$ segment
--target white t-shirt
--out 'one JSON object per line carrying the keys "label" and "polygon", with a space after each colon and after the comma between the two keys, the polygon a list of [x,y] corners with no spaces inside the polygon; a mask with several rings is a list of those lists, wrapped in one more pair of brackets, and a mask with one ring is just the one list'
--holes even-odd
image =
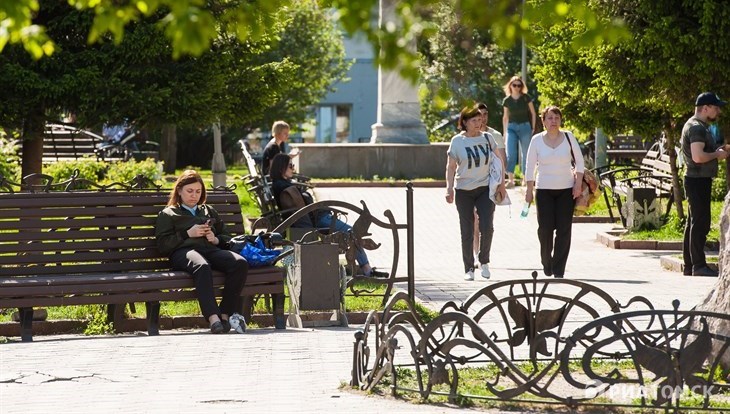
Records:
{"label": "white t-shirt", "polygon": [[584,164],[581,150],[571,132],[562,132],[564,140],[554,149],[545,144],[544,138],[545,132],[538,133],[533,136],[527,153],[525,177],[526,181],[535,181],[535,187],[539,189],[561,189],[572,188],[575,183],[572,164],[571,145],[575,156],[575,172],[584,173]]}
{"label": "white t-shirt", "polygon": [[[496,130],[491,127],[487,127],[487,132],[492,136],[497,149],[504,149],[505,147],[505,142],[502,134]],[[493,150],[496,147],[492,147]]]}
{"label": "white t-shirt", "polygon": [[447,155],[457,161],[457,164],[454,188],[460,190],[472,190],[481,187],[485,187],[489,185],[489,155],[492,148],[497,147],[493,137],[487,132],[475,137],[467,137],[461,133],[454,136],[447,151]]}

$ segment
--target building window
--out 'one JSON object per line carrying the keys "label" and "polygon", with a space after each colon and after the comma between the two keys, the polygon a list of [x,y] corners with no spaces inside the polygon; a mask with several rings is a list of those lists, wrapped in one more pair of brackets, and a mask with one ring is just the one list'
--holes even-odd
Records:
{"label": "building window", "polygon": [[301,126],[303,142],[330,143],[345,143],[350,141],[351,131],[351,105],[334,104],[336,105],[320,105],[316,107],[311,120],[304,122]]}

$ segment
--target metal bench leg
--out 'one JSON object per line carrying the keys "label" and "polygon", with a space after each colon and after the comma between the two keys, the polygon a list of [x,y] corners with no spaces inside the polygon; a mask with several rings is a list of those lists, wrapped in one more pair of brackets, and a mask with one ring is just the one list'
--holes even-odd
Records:
{"label": "metal bench leg", "polygon": [[284,306],[285,296],[282,292],[278,294],[272,294],[273,304],[273,312],[275,327],[277,329],[286,329],[286,319],[284,313]]}
{"label": "metal bench leg", "polygon": [[254,304],[254,299],[252,295],[244,295],[241,302],[242,304],[242,315],[247,323],[247,324],[251,322],[252,309]]}
{"label": "metal bench leg", "polygon": [[121,330],[124,318],[124,310],[127,304],[107,304],[107,322],[113,324],[113,330],[116,332],[120,332]]}
{"label": "metal bench leg", "polygon": [[622,211],[623,204],[620,198],[620,196],[614,193],[615,201],[615,202],[621,222],[623,227],[626,227],[627,223],[627,218],[625,214]]}
{"label": "metal bench leg", "polygon": [[146,313],[146,317],[148,332],[148,336],[154,336],[159,335],[159,321],[160,301],[153,301],[151,302],[145,302]]}
{"label": "metal bench leg", "polygon": [[21,340],[24,342],[33,342],[32,335],[33,307],[31,307],[29,308],[18,308],[20,323]]}
{"label": "metal bench leg", "polygon": [[613,214],[613,210],[612,205],[610,202],[609,195],[608,197],[607,191],[604,186],[602,190],[603,195],[605,203],[607,207],[610,218],[612,223],[616,220]]}

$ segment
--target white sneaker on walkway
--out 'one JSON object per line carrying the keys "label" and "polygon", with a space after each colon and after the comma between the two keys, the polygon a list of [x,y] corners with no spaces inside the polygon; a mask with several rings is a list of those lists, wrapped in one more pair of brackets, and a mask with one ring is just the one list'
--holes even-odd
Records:
{"label": "white sneaker on walkway", "polygon": [[491,273],[489,269],[489,265],[487,264],[481,264],[481,276],[485,279],[490,279],[491,275]]}
{"label": "white sneaker on walkway", "polygon": [[471,269],[465,273],[464,280],[470,281],[474,280],[474,269]]}

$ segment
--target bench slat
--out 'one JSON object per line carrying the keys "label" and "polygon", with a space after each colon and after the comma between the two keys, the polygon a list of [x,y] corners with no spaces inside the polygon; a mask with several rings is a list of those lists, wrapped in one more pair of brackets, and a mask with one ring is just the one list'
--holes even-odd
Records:
{"label": "bench slat", "polygon": [[[90,296],[75,296],[55,297],[35,298],[37,297],[25,298],[2,299],[2,307],[15,308],[39,306],[43,307],[54,306],[88,305],[93,304],[121,304],[154,301],[169,301],[194,300],[197,298],[194,290],[178,290],[172,291],[141,292]],[[279,284],[268,284],[252,286],[246,285],[242,292],[242,296],[249,296],[257,294],[282,294],[282,286],[280,282]],[[217,297],[221,297],[222,289],[218,288],[214,288],[214,293]]]}
{"label": "bench slat", "polygon": [[[62,296],[70,294],[80,295],[131,292],[143,290],[194,289],[194,282],[191,276],[184,272],[169,273],[169,277],[160,277],[159,273],[138,274],[130,275],[117,275],[110,277],[106,275],[99,279],[92,280],[88,277],[78,277],[68,280],[62,280],[65,278],[44,278],[46,283],[39,281],[32,283],[2,284],[2,290],[3,298],[0,298],[0,306],[5,298],[22,297],[29,297]],[[248,275],[246,284],[250,286],[273,283],[281,283],[285,276],[283,271],[277,272],[269,268],[266,273],[252,273]],[[214,284],[223,286],[224,276],[219,272],[214,272]]]}

